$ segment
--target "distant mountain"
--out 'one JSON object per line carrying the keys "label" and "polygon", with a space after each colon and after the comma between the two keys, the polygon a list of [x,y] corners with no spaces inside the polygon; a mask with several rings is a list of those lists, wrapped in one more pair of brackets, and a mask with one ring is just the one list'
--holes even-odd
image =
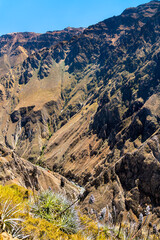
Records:
{"label": "distant mountain", "polygon": [[0,38],[0,75],[4,74],[7,71],[11,68],[22,62],[31,54],[39,50],[44,48],[48,48],[56,44],[61,41],[68,41],[75,35],[77,35],[83,32],[84,28],[74,28],[68,27],[63,30],[59,31],[51,31],[47,32],[44,34],[39,34],[30,32],[18,33],[14,33],[3,35]]}
{"label": "distant mountain", "polygon": [[[1,64],[1,74],[5,72],[0,80],[0,141],[18,155],[27,159],[31,162],[39,164],[59,173],[86,188],[84,204],[92,192],[96,197],[97,203],[101,207],[107,204],[111,208],[116,207],[118,213],[129,210],[138,215],[146,203],[152,205],[154,213],[160,216],[160,152],[159,148],[160,138],[160,1],[152,1],[135,8],[126,9],[120,16],[110,18],[85,29],[66,29],[57,33],[56,32],[43,34],[25,33],[2,36],[0,40],[1,44],[2,59],[9,59],[10,64],[6,65],[10,71],[6,73],[6,68]],[[12,65],[12,58],[17,48],[23,50],[22,59],[20,52],[14,59]]]}

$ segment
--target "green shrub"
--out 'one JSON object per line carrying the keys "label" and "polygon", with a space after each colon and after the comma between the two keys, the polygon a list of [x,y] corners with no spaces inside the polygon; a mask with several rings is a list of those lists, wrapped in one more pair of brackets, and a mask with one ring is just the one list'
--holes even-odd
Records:
{"label": "green shrub", "polygon": [[70,207],[71,203],[65,197],[61,195],[48,190],[49,191],[42,192],[38,195],[36,200],[33,206],[32,207],[32,212],[34,213],[35,217],[39,217],[53,223],[55,225],[60,228],[60,230],[65,232],[69,234],[76,233],[78,230],[79,226],[79,222],[77,214],[77,212],[74,207]]}

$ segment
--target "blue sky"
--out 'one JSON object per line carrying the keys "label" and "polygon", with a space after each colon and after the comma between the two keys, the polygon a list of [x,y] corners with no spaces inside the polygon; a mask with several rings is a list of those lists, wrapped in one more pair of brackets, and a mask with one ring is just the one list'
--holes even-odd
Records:
{"label": "blue sky", "polygon": [[115,15],[119,15],[125,8],[132,7],[148,2],[148,0],[0,0],[0,35],[13,32],[22,32],[27,31],[43,33],[47,31],[59,30],[69,26],[74,27],[86,27],[90,25],[94,24],[107,18]]}

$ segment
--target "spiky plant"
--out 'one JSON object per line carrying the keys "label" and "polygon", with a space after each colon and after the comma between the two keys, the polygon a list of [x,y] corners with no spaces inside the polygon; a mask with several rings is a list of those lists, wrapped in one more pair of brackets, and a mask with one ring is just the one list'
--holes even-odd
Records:
{"label": "spiky plant", "polygon": [[32,207],[32,212],[33,212],[35,216],[45,219],[50,222],[52,222],[57,226],[63,231],[70,234],[71,233],[75,233],[78,231],[79,223],[76,210],[75,210],[74,206],[70,206],[72,205],[70,201],[69,201],[63,196],[59,194],[53,193],[52,191],[48,190],[49,191],[42,192],[38,195],[37,199]]}
{"label": "spiky plant", "polygon": [[23,229],[24,230],[21,226],[14,226],[12,229],[11,234],[13,238],[23,239],[27,239],[31,236],[28,234],[23,233]]}
{"label": "spiky plant", "polygon": [[18,227],[19,223],[23,221],[23,219],[17,217],[17,213],[20,211],[19,206],[21,204],[14,205],[13,207],[11,200],[10,203],[7,199],[3,205],[1,202],[0,209],[0,224],[1,232],[3,231],[12,232],[12,229],[16,227]]}

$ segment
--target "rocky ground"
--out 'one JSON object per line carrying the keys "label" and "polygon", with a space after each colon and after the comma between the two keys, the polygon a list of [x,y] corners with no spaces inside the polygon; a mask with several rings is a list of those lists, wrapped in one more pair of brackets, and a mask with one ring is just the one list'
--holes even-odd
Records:
{"label": "rocky ground", "polygon": [[[66,29],[60,32],[49,32],[42,35],[31,33],[5,35],[0,38],[1,60],[0,98],[0,140],[2,145],[10,149],[11,153],[10,160],[2,159],[3,172],[1,181],[19,179],[26,187],[25,178],[26,167],[30,169],[30,175],[34,174],[34,169],[41,172],[41,176],[37,183],[47,188],[51,184],[59,190],[60,174],[67,179],[74,181],[86,189],[83,207],[88,199],[91,193],[95,195],[99,208],[108,205],[111,209],[115,206],[118,212],[130,210],[137,215],[144,209],[146,204],[150,205],[153,213],[160,217],[160,154],[159,150],[160,132],[160,73],[159,69],[160,59],[160,1],[152,1],[136,8],[127,9],[119,16],[110,18],[85,29]],[[54,173],[45,172],[45,178],[41,167],[31,165],[37,164],[48,169]],[[16,161],[23,165],[21,173],[17,173]],[[12,64],[12,54],[14,57],[16,64]],[[7,163],[9,174],[5,173]],[[9,65],[3,59],[9,59]],[[21,160],[22,157],[30,161]],[[47,182],[46,186],[42,185]]]}

